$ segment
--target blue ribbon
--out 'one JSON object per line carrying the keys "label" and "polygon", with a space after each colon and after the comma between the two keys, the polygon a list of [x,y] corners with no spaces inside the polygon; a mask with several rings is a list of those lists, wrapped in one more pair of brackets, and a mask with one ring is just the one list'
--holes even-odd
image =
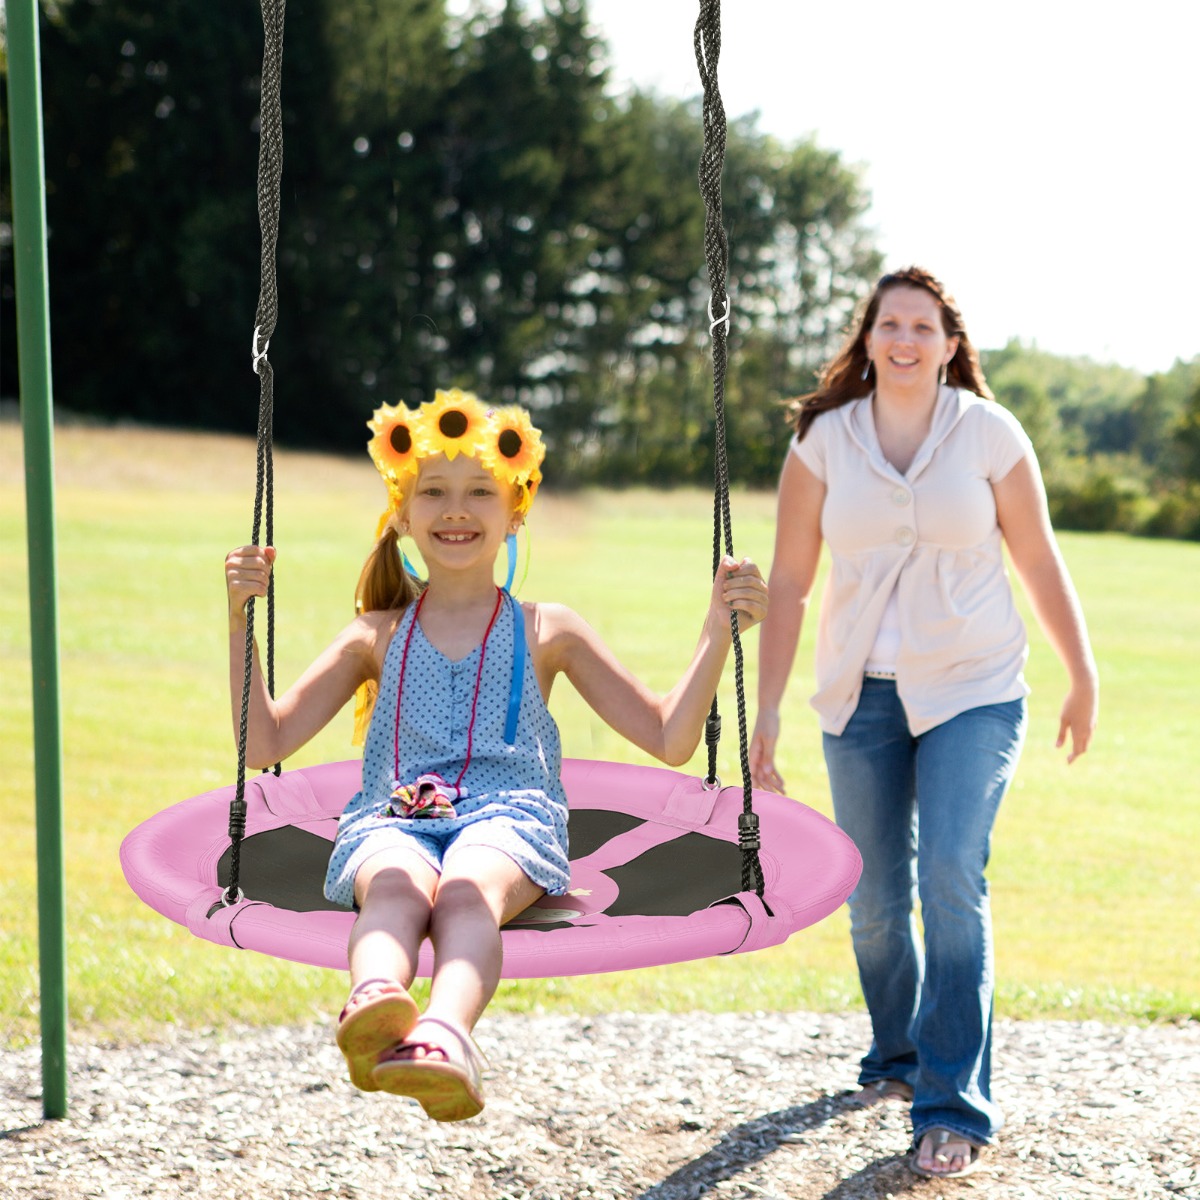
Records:
{"label": "blue ribbon", "polygon": [[511,593],[517,562],[517,541],[515,533],[510,533],[506,538],[507,560],[507,575],[503,590]]}
{"label": "blue ribbon", "polygon": [[515,742],[523,689],[526,651],[526,634],[524,618],[520,605],[505,588],[505,592],[513,611],[513,631],[514,653],[512,680],[504,736],[506,745],[513,746]]}

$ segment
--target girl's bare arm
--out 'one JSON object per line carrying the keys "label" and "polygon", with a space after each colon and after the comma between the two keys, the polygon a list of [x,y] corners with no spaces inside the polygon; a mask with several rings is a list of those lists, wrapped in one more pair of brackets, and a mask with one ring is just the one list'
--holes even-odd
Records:
{"label": "girl's bare arm", "polygon": [[591,626],[570,609],[557,605],[538,605],[535,640],[539,674],[545,691],[557,673],[565,674],[592,709],[617,732],[631,742],[669,765],[682,765],[693,755],[702,735],[704,722],[732,642],[730,611],[739,613],[739,630],[748,629],[761,620],[766,611],[766,586],[757,567],[747,559],[738,564],[727,558],[719,570],[697,647],[679,682],[666,695],[657,694],[623,666]]}
{"label": "girl's bare arm", "polygon": [[[328,724],[365,680],[378,677],[378,643],[387,615],[372,612],[359,617],[345,627],[290,688],[275,700],[270,697],[255,644],[249,696],[246,764],[259,769],[289,757]],[[226,557],[226,577],[229,606],[230,687],[234,736],[238,737],[242,702],[247,618],[245,608],[250,596],[264,597],[276,553],[270,548],[241,546]]]}

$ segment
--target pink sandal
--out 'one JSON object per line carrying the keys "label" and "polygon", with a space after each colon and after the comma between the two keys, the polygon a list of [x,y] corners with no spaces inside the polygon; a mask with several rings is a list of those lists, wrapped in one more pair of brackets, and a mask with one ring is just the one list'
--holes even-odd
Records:
{"label": "pink sandal", "polygon": [[[413,1032],[427,1026],[437,1026],[453,1036],[450,1042],[411,1037],[384,1054],[372,1073],[375,1086],[390,1093],[416,1099],[430,1118],[443,1122],[461,1121],[478,1115],[485,1106],[480,1083],[485,1060],[472,1038],[465,1030],[437,1017],[421,1017]],[[413,1058],[407,1053],[415,1049],[424,1051],[424,1057]]]}
{"label": "pink sandal", "polygon": [[362,1091],[377,1091],[379,1087],[372,1077],[372,1072],[382,1055],[404,1039],[418,1021],[419,1013],[418,1006],[406,989],[395,980],[371,979],[360,982],[354,987],[339,1018],[335,1039],[347,1062],[351,1083]]}

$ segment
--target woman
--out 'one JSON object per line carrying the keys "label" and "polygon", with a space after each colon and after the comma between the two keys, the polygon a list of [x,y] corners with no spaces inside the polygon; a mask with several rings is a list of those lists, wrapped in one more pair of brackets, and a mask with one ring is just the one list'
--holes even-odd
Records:
{"label": "woman", "polygon": [[[1042,628],[1069,675],[1056,744],[1070,743],[1068,763],[1086,751],[1098,717],[1098,678],[1080,605],[1054,537],[1035,453],[1016,419],[993,401],[957,308],[938,280],[920,268],[884,275],[873,291],[857,327],[814,391],[792,406],[797,431],[781,474],[771,607],[761,631],[758,717],[750,751],[756,785],[783,791],[775,760],[783,696],[825,539],[831,548],[831,571],[820,613],[813,704],[819,715],[836,819],[863,853],[863,875],[850,900],[852,939],[873,1030],[873,1044],[861,1064],[859,1102],[911,1101],[914,1172],[939,1179],[967,1175],[1003,1121],[989,1091],[994,960],[985,869],[995,814],[1016,768],[1025,730],[1027,640],[1003,562],[1005,545]],[[920,897],[925,944],[918,940],[913,893]]]}

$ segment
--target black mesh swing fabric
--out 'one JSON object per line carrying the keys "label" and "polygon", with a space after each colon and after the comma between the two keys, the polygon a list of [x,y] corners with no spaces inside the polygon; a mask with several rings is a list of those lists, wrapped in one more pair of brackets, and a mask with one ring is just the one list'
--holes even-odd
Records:
{"label": "black mesh swing fabric", "polygon": [[[619,887],[619,894],[604,911],[607,916],[684,916],[705,908],[730,893],[729,883],[738,876],[742,856],[736,844],[691,831],[649,849],[625,864],[604,871]],[[241,846],[242,880],[253,879],[253,899],[296,912],[349,910],[324,898],[323,884],[331,850],[330,840],[292,825],[245,837]],[[610,840],[641,824],[641,818],[623,812],[604,809],[579,809],[569,813],[569,838],[573,859],[586,858]],[[230,879],[231,851],[226,851],[218,865],[218,883],[227,888]],[[542,932],[569,926],[563,921],[521,926]]]}

